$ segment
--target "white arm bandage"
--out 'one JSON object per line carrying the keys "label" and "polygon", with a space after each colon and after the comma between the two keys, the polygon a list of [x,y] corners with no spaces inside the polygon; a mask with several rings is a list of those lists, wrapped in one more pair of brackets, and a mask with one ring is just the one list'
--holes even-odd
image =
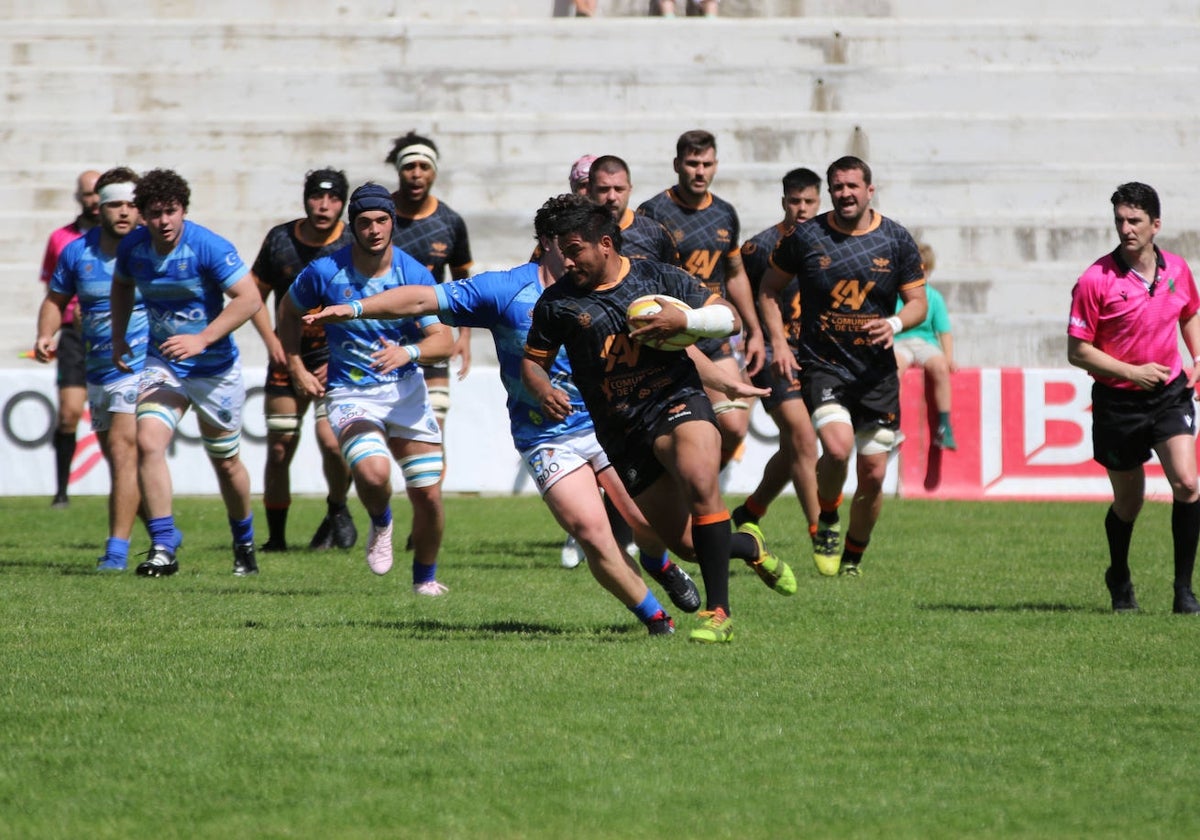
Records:
{"label": "white arm bandage", "polygon": [[729,307],[718,304],[688,310],[685,314],[687,319],[686,331],[690,334],[703,337],[718,338],[730,335],[734,329],[734,313]]}

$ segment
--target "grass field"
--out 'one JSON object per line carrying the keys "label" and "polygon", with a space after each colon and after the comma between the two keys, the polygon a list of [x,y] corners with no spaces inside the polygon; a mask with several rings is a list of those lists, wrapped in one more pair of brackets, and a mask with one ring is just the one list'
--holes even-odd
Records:
{"label": "grass field", "polygon": [[[0,837],[175,837],[652,838],[915,837],[1194,837],[1200,834],[1195,798],[1200,621],[1171,614],[1169,505],[1148,505],[1134,538],[1134,574],[1143,613],[1116,617],[1107,610],[1102,504],[989,504],[888,501],[860,579],[819,579],[811,565],[793,499],[781,500],[764,523],[769,541],[798,571],[799,593],[782,599],[741,567],[730,582],[739,638],[719,649],[687,643],[694,619],[676,614],[681,633],[654,639],[581,569],[559,568],[560,533],[536,498],[449,498],[441,576],[452,592],[442,600],[413,597],[405,562],[381,579],[368,573],[359,551],[261,556],[258,578],[234,579],[223,512],[215,498],[181,500],[176,514],[187,536],[178,576],[160,581],[90,572],[103,537],[104,499],[75,498],[69,511],[49,511],[45,499],[0,499]],[[293,507],[291,538],[307,539],[323,512],[319,500],[303,499]],[[398,533],[404,533],[407,508],[397,504]]]}

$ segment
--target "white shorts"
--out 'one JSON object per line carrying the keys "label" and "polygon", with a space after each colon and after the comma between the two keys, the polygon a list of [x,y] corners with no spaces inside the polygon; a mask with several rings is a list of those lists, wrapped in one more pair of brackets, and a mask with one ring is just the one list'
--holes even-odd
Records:
{"label": "white shorts", "polygon": [[903,361],[909,365],[916,364],[923,367],[930,360],[938,356],[944,355],[940,346],[932,344],[922,338],[907,338],[895,343],[894,350],[898,361]]}
{"label": "white shorts", "polygon": [[520,452],[525,467],[534,481],[539,493],[543,496],[558,481],[567,475],[584,466],[591,466],[593,473],[597,473],[610,466],[609,458],[599,443],[594,432],[587,432],[562,437],[551,443],[546,443]]}
{"label": "white shorts", "polygon": [[181,381],[163,360],[148,356],[139,383],[139,399],[143,401],[155,392],[168,392],[182,396],[195,408],[198,416],[210,425],[224,431],[240,431],[242,427],[242,414],[246,396],[246,391],[240,363],[235,362],[229,369],[219,376],[205,377],[192,377]]}
{"label": "white shorts", "polygon": [[324,399],[329,421],[339,440],[347,427],[357,422],[366,421],[383,429],[388,437],[435,444],[442,443],[442,434],[431,406],[423,377],[419,375],[411,375],[402,380],[358,389],[342,388],[328,394]]}
{"label": "white shorts", "polygon": [[135,414],[137,406],[140,374],[130,373],[116,380],[101,384],[87,383],[87,393],[92,429],[97,432],[108,431],[111,427],[113,414]]}

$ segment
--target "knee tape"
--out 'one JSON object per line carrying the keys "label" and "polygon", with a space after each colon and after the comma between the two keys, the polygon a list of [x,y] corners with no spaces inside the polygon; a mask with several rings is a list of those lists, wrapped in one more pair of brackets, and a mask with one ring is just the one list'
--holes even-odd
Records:
{"label": "knee tape", "polygon": [[440,480],[443,472],[444,464],[443,456],[441,450],[399,459],[399,464],[408,488],[420,488],[436,485]]}
{"label": "knee tape", "polygon": [[161,422],[174,432],[182,416],[182,412],[178,409],[159,403],[147,401],[139,403],[136,412],[136,416],[139,421],[144,418],[153,418]]}
{"label": "knee tape", "polygon": [[238,455],[240,448],[240,441],[241,433],[239,429],[234,431],[224,433],[217,437],[202,436],[202,443],[210,458],[220,460],[227,460]]}
{"label": "knee tape", "polygon": [[849,412],[843,405],[830,403],[818,407],[811,417],[814,429],[818,430],[829,423],[843,423],[849,425],[854,425]]}
{"label": "knee tape", "polygon": [[373,457],[382,457],[390,460],[391,454],[383,434],[378,429],[358,434],[348,439],[341,444],[342,455],[349,466],[353,467],[359,462],[366,458]]}
{"label": "knee tape", "polygon": [[863,455],[876,455],[889,453],[900,444],[902,437],[896,430],[880,427],[856,433],[856,450]]}
{"label": "knee tape", "polygon": [[743,410],[747,411],[751,408],[749,404],[741,400],[725,400],[713,404],[713,408],[714,414],[718,416],[732,411]]}
{"label": "knee tape", "polygon": [[299,415],[294,413],[288,414],[266,414],[266,427],[269,432],[275,432],[283,434],[298,434],[301,428],[301,419]]}
{"label": "knee tape", "polygon": [[450,408],[450,391],[448,386],[433,386],[428,388],[428,395],[431,407],[434,414],[439,420],[444,420]]}

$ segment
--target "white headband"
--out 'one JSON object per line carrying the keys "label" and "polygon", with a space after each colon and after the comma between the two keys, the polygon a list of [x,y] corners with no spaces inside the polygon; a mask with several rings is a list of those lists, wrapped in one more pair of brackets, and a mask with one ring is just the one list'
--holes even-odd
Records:
{"label": "white headband", "polygon": [[405,164],[413,160],[425,160],[437,171],[438,159],[437,152],[429,146],[424,144],[414,144],[405,147],[401,150],[396,159],[396,167],[399,172]]}
{"label": "white headband", "polygon": [[99,192],[99,202],[101,205],[114,202],[126,202],[133,203],[134,199],[135,185],[130,182],[119,182],[105,185]]}

